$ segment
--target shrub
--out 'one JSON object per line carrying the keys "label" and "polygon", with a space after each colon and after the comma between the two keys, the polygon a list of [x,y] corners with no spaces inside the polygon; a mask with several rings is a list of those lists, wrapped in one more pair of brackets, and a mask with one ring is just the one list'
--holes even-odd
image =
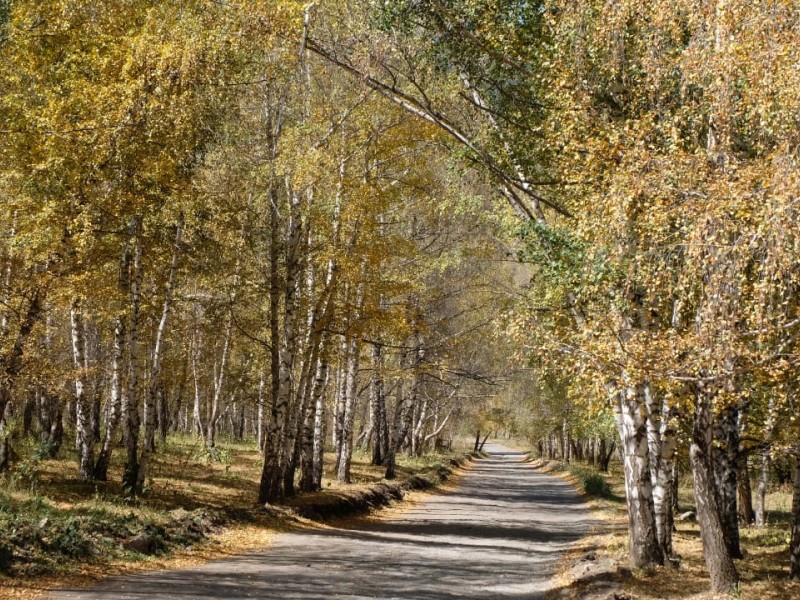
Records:
{"label": "shrub", "polygon": [[611,495],[611,490],[607,482],[602,475],[588,468],[576,465],[569,465],[569,471],[579,479],[581,489],[588,495],[598,497],[607,497]]}

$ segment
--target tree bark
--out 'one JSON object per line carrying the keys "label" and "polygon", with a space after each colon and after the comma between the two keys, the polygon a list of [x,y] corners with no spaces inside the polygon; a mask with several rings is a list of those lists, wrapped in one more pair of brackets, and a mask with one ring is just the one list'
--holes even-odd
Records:
{"label": "tree bark", "polygon": [[265,377],[263,371],[260,377],[257,401],[257,416],[256,431],[257,443],[260,453],[263,454],[264,450],[264,443],[265,439],[264,432],[264,412],[265,396],[264,392],[265,388]]}
{"label": "tree bark", "polygon": [[77,298],[72,301],[70,312],[72,349],[75,372],[74,384],[75,388],[76,422],[76,443],[79,461],[78,470],[79,478],[83,480],[93,480],[94,461],[94,435],[91,424],[91,407],[86,394],[86,344],[81,301]]}
{"label": "tree bark", "polygon": [[641,388],[633,385],[620,390],[612,390],[612,406],[621,444],[629,518],[629,563],[634,568],[644,568],[662,564],[665,558],[658,540],[652,485],[645,405]]}
{"label": "tree bark", "polygon": [[739,518],[743,523],[748,525],[754,523],[755,519],[755,513],[753,505],[752,493],[750,476],[748,464],[748,456],[742,452],[739,459],[737,480],[738,482],[738,496]]}
{"label": "tree bark", "polygon": [[342,426],[342,439],[339,452],[337,479],[340,483],[350,483],[350,472],[353,447],[353,430],[357,397],[357,379],[360,351],[358,341],[352,337],[347,340],[348,351],[344,393],[344,406]]}
{"label": "tree bark", "polygon": [[131,309],[128,345],[129,351],[128,388],[127,393],[122,395],[121,408],[121,417],[123,424],[123,435],[126,448],[126,459],[123,477],[123,489],[127,489],[133,498],[137,495],[138,465],[138,448],[140,421],[138,408],[139,394],[139,355],[138,351],[140,311],[141,307],[142,259],[142,245],[140,237],[140,222],[139,217],[135,217],[132,222],[131,228],[134,233],[134,247],[132,265],[131,296]]}
{"label": "tree bark", "polygon": [[715,432],[718,444],[714,448],[712,456],[713,460],[716,491],[719,511],[728,552],[732,558],[739,559],[743,557],[740,547],[737,502],[738,485],[737,480],[737,467],[739,443],[738,426],[738,410],[734,405],[723,408],[716,421]]}
{"label": "tree bark", "polygon": [[23,367],[22,359],[27,341],[42,312],[42,293],[37,287],[32,293],[25,315],[19,324],[14,343],[10,350],[0,357],[0,473],[8,470],[12,453],[9,436],[7,431],[6,416],[7,409],[12,399],[12,389]]}
{"label": "tree bark", "polygon": [[738,585],[739,577],[726,543],[724,531],[719,511],[714,483],[712,430],[711,421],[711,399],[709,391],[698,385],[695,395],[695,407],[690,454],[692,465],[694,484],[694,491],[698,521],[700,525],[705,561],[711,580],[712,592],[729,593]]}
{"label": "tree bark", "polygon": [[338,474],[339,461],[341,454],[341,450],[345,404],[346,372],[345,357],[347,356],[346,351],[346,340],[342,338],[340,352],[336,370],[334,394],[334,402],[332,420],[332,442],[334,457],[334,472]]}
{"label": "tree bark", "polygon": [[125,324],[124,317],[118,316],[115,322],[114,339],[114,347],[112,359],[112,372],[111,387],[105,435],[103,439],[101,449],[94,468],[94,478],[100,481],[106,481],[108,476],[108,470],[114,446],[114,436],[118,427],[121,410],[122,386],[122,366],[125,340]]}
{"label": "tree bark", "polygon": [[324,388],[327,376],[327,365],[325,360],[320,358],[317,363],[313,385],[303,426],[301,457],[300,465],[301,471],[300,489],[305,492],[317,490],[315,479],[315,448],[318,432],[318,421],[321,427],[321,418],[317,413],[322,407]]}
{"label": "tree bark", "polygon": [[385,479],[390,480],[396,478],[396,454],[400,445],[407,434],[406,424],[409,420],[407,416],[409,409],[406,405],[404,390],[404,383],[402,379],[397,383],[396,390],[396,397],[394,425],[388,452],[385,461],[386,468],[385,475]]}
{"label": "tree bark", "polygon": [[173,252],[165,292],[161,317],[156,333],[156,337],[152,357],[149,383],[145,398],[145,413],[144,442],[142,447],[136,481],[137,490],[142,491],[155,443],[157,399],[160,384],[164,339],[166,333],[169,315],[171,310],[179,257],[183,227],[183,217],[181,216],[176,228]]}
{"label": "tree bark", "polygon": [[[286,283],[284,289],[284,302],[283,337],[281,344],[277,395],[274,400],[271,413],[259,492],[259,503],[273,502],[283,497],[283,463],[285,459],[283,452],[288,417],[291,406],[292,379],[297,343],[296,321],[298,316],[298,289],[301,269],[299,251],[302,229],[299,195],[291,194],[291,217],[287,247]],[[272,205],[273,219],[278,219],[277,206]],[[272,340],[274,345],[279,340]]]}
{"label": "tree bark", "polygon": [[759,476],[759,480],[756,493],[755,523],[756,527],[762,528],[766,526],[767,517],[766,510],[766,495],[769,483],[772,462],[771,457],[771,447],[775,424],[775,398],[771,396],[768,402],[768,408],[767,419],[765,425],[765,435],[767,444],[763,451]]}
{"label": "tree bark", "polygon": [[223,414],[222,403],[227,368],[232,340],[233,316],[229,313],[224,335],[222,353],[220,360],[218,371],[214,380],[214,393],[211,402],[211,410],[209,418],[205,428],[204,437],[204,443],[207,449],[214,449],[216,446],[216,437],[220,420]]}
{"label": "tree bark", "polygon": [[790,578],[793,580],[800,580],[800,443],[795,447],[794,464],[794,474],[792,504],[792,523],[791,536],[789,548],[790,558]]}
{"label": "tree bark", "polygon": [[383,356],[381,344],[373,344],[373,356],[372,391],[370,407],[373,424],[372,453],[371,465],[382,465],[384,461],[384,454],[383,450],[385,443],[384,439],[387,433],[386,410],[384,392],[383,369]]}
{"label": "tree bark", "polygon": [[648,446],[649,446],[651,479],[653,487],[653,503],[658,542],[665,559],[674,555],[672,538],[673,526],[672,499],[674,463],[677,446],[676,432],[671,423],[673,412],[666,397],[659,403],[655,398],[650,384],[646,383],[643,390],[647,412]]}
{"label": "tree bark", "polygon": [[759,476],[759,480],[756,493],[755,526],[761,528],[766,527],[767,522],[766,503],[766,495],[769,483],[772,462],[770,453],[771,449],[769,447],[764,450],[762,457]]}
{"label": "tree bark", "polygon": [[422,444],[425,434],[425,429],[427,425],[429,406],[429,401],[426,397],[419,408],[419,412],[417,416],[417,421],[413,429],[411,440],[410,454],[413,456],[419,456],[422,452]]}
{"label": "tree bark", "polygon": [[314,433],[313,440],[312,489],[321,489],[324,467],[324,462],[326,414],[325,396],[324,391],[327,385],[328,375],[328,368],[327,357],[323,351],[323,359],[321,362],[319,375],[315,385],[314,395],[315,407]]}
{"label": "tree bark", "polygon": [[599,444],[598,457],[599,465],[598,469],[602,472],[608,472],[610,461],[616,449],[616,443],[612,441],[607,443],[605,439],[601,438]]}

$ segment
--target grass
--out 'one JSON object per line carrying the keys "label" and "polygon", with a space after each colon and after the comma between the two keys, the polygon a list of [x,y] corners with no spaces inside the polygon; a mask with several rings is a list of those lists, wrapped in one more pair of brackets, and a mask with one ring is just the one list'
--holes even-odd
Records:
{"label": "grass", "polygon": [[[741,577],[741,588],[737,596],[744,599],[777,600],[800,598],[800,583],[788,581],[789,509],[791,505],[791,490],[787,486],[771,489],[767,497],[768,528],[745,527],[741,528],[741,541],[746,559],[735,561]],[[571,552],[573,559],[590,549],[597,549],[598,556],[610,556],[623,565],[627,565],[628,551],[627,513],[624,486],[620,465],[613,465],[610,474],[600,474],[585,465],[568,466],[565,473],[575,486],[583,491],[594,514],[601,522],[593,534]],[[708,591],[709,579],[704,560],[699,528],[696,522],[682,521],[676,523],[677,530],[674,534],[674,548],[680,559],[679,568],[667,567],[644,571],[634,571],[631,577],[620,580],[621,592],[642,600],[692,598],[699,600],[714,598]],[[690,477],[681,478],[679,489],[680,511],[694,510]],[[571,585],[562,592],[562,598],[578,598],[586,591],[583,585]],[[589,482],[598,477],[606,483],[602,486]]]}
{"label": "grass", "polygon": [[[37,459],[34,451],[22,454],[34,457],[17,464],[13,472],[0,478],[0,599],[15,594],[25,598],[31,590],[69,581],[84,582],[112,573],[156,567],[180,566],[265,545],[277,531],[296,526],[289,517],[261,510],[256,501],[262,460],[253,443],[220,442],[212,457],[204,448],[201,440],[188,436],[175,436],[162,445],[154,459],[143,496],[135,502],[125,498],[120,487],[123,453],[117,450],[109,472],[109,482],[85,482],[77,479],[75,459],[71,456],[54,460]],[[383,480],[383,468],[369,465],[369,455],[357,451],[353,457],[351,485],[334,482],[332,455],[327,453],[324,491],[298,497],[290,502],[301,503],[368,487]],[[417,457],[398,456],[397,480],[401,482],[422,470],[444,462],[460,452]],[[156,539],[159,550],[154,557],[123,550],[122,541],[143,532]],[[1,564],[9,548],[15,556],[10,566]]]}

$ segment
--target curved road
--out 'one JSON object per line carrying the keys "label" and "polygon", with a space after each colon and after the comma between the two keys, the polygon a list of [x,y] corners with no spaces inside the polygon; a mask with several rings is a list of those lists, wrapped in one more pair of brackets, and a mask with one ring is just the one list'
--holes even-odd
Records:
{"label": "curved road", "polygon": [[544,598],[561,553],[588,531],[589,515],[579,496],[563,480],[536,472],[522,461],[523,455],[499,446],[486,444],[491,457],[482,459],[461,478],[456,489],[446,494],[435,495],[397,517],[387,518],[356,529],[313,529],[280,535],[267,549],[185,570],[154,572],[110,579],[89,590],[64,590],[52,595],[53,600],[233,599],[252,598],[290,600],[308,600],[322,598],[442,600],[453,599],[501,599]]}

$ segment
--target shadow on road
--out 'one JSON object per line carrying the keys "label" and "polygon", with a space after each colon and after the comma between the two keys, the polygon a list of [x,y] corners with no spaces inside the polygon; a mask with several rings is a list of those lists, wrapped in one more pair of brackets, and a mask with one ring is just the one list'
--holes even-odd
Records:
{"label": "shadow on road", "polygon": [[467,473],[453,492],[434,496],[399,517],[359,525],[356,529],[312,529],[282,535],[266,550],[211,563],[192,569],[144,574],[112,579],[91,590],[68,590],[54,596],[58,599],[105,600],[180,598],[212,599],[269,598],[288,600],[308,600],[322,598],[445,600],[450,599],[498,599],[544,598],[560,555],[586,532],[590,520],[579,496],[562,480],[535,472],[522,462],[523,454],[497,449]]}

